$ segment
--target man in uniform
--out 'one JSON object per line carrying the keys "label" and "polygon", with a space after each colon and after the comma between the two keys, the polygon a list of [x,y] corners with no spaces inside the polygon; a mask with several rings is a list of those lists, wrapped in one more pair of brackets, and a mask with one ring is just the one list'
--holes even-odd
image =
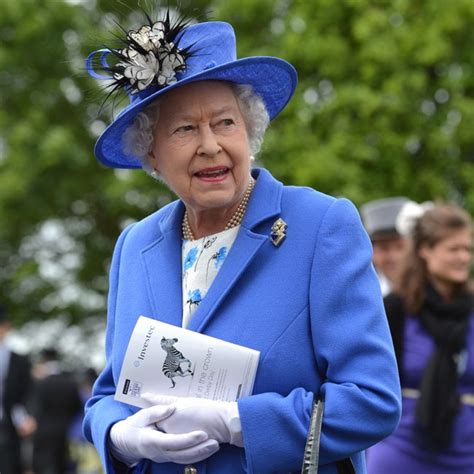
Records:
{"label": "man in uniform", "polygon": [[372,242],[373,248],[373,262],[378,275],[383,296],[386,296],[391,290],[399,269],[400,262],[405,250],[406,242],[404,236],[400,235],[396,228],[396,220],[402,208],[411,201],[404,197],[395,197],[372,201],[362,205],[360,209],[363,222],[366,229]]}

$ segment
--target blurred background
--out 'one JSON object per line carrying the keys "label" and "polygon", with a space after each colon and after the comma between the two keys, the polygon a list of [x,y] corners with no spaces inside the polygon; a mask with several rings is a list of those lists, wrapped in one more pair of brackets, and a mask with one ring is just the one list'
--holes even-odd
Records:
{"label": "blurred background", "polygon": [[[402,195],[419,202],[440,198],[454,201],[474,214],[474,13],[473,0],[340,0],[242,0],[180,1],[180,7],[193,17],[230,21],[236,29],[240,55],[279,55],[294,64],[300,76],[295,98],[270,127],[258,162],[287,184],[307,185],[329,194],[346,196],[358,205],[373,199]],[[54,346],[68,371],[103,368],[103,334],[106,316],[107,274],[115,240],[129,222],[140,219],[174,199],[170,192],[143,172],[106,169],[93,158],[94,141],[126,102],[101,105],[105,95],[99,83],[85,74],[84,58],[93,50],[110,43],[118,23],[127,29],[143,24],[143,14],[135,12],[137,5],[152,12],[156,5],[154,1],[78,0],[0,0],[0,298],[15,326],[9,337],[10,346],[35,358],[43,348]]]}
{"label": "blurred background", "polygon": [[[258,161],[284,182],[311,186],[323,192],[347,197],[357,204],[384,196],[403,195],[419,202],[436,198],[452,199],[474,213],[474,92],[474,2],[470,0],[397,0],[383,1],[353,0],[337,1],[242,0],[182,1],[179,5],[190,14],[229,21],[235,26],[239,47],[238,55],[279,55],[293,63],[300,74],[296,95],[283,114],[272,123]],[[143,15],[136,12],[137,5],[152,11],[157,2],[102,0],[0,0],[0,247],[0,300],[8,309],[16,329],[10,336],[15,349],[34,353],[53,343],[71,366],[100,368],[103,362],[102,335],[106,311],[107,272],[114,243],[121,229],[132,220],[139,219],[173,199],[169,191],[140,171],[108,170],[93,157],[93,146],[98,135],[126,102],[100,107],[105,95],[97,82],[84,72],[84,59],[89,52],[111,42],[118,23],[126,28],[143,24]]]}

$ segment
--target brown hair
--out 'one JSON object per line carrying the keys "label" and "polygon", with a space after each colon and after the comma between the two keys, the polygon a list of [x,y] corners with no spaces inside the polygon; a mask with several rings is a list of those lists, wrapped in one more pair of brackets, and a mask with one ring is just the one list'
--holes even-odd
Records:
{"label": "brown hair", "polygon": [[[399,281],[396,286],[396,291],[404,298],[408,312],[415,314],[420,310],[425,298],[425,289],[428,278],[427,266],[424,259],[419,256],[420,248],[425,245],[432,247],[449,236],[454,232],[467,228],[472,228],[472,220],[468,213],[454,204],[442,203],[436,203],[434,207],[426,212],[416,220],[411,236],[411,240],[408,251],[402,264]],[[459,290],[468,288],[468,282],[459,286]]]}

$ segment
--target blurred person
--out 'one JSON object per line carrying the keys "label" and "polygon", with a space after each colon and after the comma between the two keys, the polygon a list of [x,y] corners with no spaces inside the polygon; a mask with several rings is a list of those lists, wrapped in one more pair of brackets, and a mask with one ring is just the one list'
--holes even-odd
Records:
{"label": "blurred person", "polygon": [[383,296],[386,296],[390,291],[400,268],[400,263],[405,250],[405,237],[401,235],[396,226],[397,218],[400,212],[407,203],[411,202],[408,198],[402,197],[392,197],[368,202],[360,207],[362,220],[371,240],[373,248],[373,263],[377,272]]}
{"label": "blurred person", "polygon": [[34,419],[27,413],[25,406],[31,384],[30,365],[28,357],[14,352],[9,349],[5,342],[6,337],[12,326],[5,308],[0,307],[0,474],[22,474],[22,449],[21,444],[22,438],[31,434],[35,427]]}
{"label": "blurred person", "polygon": [[33,436],[33,469],[35,474],[66,474],[69,468],[68,441],[68,432],[73,419],[83,408],[78,386],[73,374],[63,371],[60,362],[59,353],[54,349],[50,348],[41,350],[38,362],[34,368],[35,381],[31,399],[32,413],[37,423],[37,428]]}
{"label": "blurred person", "polygon": [[[102,472],[100,463],[100,459],[95,449],[85,438],[82,427],[84,415],[83,411],[80,411],[73,420],[69,429],[69,441],[71,456],[74,466],[74,472],[81,474],[98,474]],[[77,376],[79,387],[80,396],[83,406],[91,396],[93,385],[97,378],[97,373],[95,369],[91,368],[87,368],[79,373]]]}
{"label": "blurred person", "polygon": [[454,204],[433,204],[413,221],[412,238],[409,252],[402,266],[402,272],[394,292],[384,299],[396,351],[402,385],[402,418],[398,428],[392,435],[368,451],[368,474],[428,473],[433,474],[472,474],[474,470],[474,314],[472,289],[469,285],[469,275],[472,262],[473,230],[471,216]]}
{"label": "blurred person", "polygon": [[[350,456],[358,474],[365,473],[364,450],[391,432],[399,421],[399,385],[394,355],[379,286],[371,261],[371,246],[354,205],[308,188],[282,185],[265,168],[252,169],[252,155],[258,151],[270,119],[282,111],[294,93],[297,80],[295,69],[283,59],[271,57],[236,58],[235,32],[229,23],[209,22],[177,26],[167,18],[129,32],[121,51],[99,50],[97,73],[88,62],[90,73],[114,80],[130,94],[132,102],[100,136],[95,149],[97,159],[111,168],[143,168],[163,181],[177,194],[178,200],[125,229],[119,238],[111,265],[106,349],[107,361],[86,407],[85,434],[97,447],[108,473],[136,466],[134,471],[151,473],[204,472],[211,474],[286,472],[300,469],[314,398],[324,396],[325,406],[320,455],[322,474],[335,474],[340,460]],[[141,314],[258,350],[261,354],[253,394],[231,402],[185,397],[154,397],[149,408],[137,409],[114,399],[119,374],[134,325]],[[105,64],[119,55],[121,63],[108,69]]]}

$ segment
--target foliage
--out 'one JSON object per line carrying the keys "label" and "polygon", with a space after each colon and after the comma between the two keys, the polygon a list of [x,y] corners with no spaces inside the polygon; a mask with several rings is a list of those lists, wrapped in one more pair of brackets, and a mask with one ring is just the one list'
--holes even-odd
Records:
{"label": "foliage", "polygon": [[[347,196],[359,204],[371,199],[388,195],[406,195],[417,200],[438,198],[454,199],[474,210],[474,192],[470,186],[474,159],[474,135],[471,124],[474,117],[474,50],[467,45],[474,43],[474,30],[469,26],[474,19],[474,3],[469,0],[446,2],[435,0],[415,0],[377,1],[355,0],[340,2],[320,0],[311,2],[247,2],[247,8],[239,8],[236,1],[222,1],[218,17],[229,20],[235,25],[241,39],[241,54],[266,54],[283,56],[296,66],[300,80],[297,93],[290,106],[275,123],[269,132],[263,162],[286,182],[309,185],[328,193]],[[256,17],[261,24],[260,32],[255,39]]]}
{"label": "foliage", "polygon": [[[292,102],[270,127],[260,159],[283,182],[312,186],[330,194],[347,196],[358,204],[374,198],[392,195],[406,195],[417,200],[439,198],[454,199],[474,212],[474,190],[468,185],[474,180],[474,72],[474,3],[470,0],[395,0],[391,1],[347,0],[338,3],[330,0],[217,0],[213,1],[181,1],[187,9],[212,7],[212,18],[232,22],[237,34],[239,55],[276,55],[291,61],[299,72],[299,86]],[[173,198],[168,190],[141,172],[113,171],[100,166],[93,158],[93,142],[120,106],[99,108],[103,96],[97,83],[84,73],[83,58],[111,37],[115,19],[125,27],[141,21],[124,2],[109,0],[0,0],[0,213],[0,293],[18,323],[66,315],[72,323],[93,316],[104,317],[108,266],[115,240],[126,223],[141,218]]]}

